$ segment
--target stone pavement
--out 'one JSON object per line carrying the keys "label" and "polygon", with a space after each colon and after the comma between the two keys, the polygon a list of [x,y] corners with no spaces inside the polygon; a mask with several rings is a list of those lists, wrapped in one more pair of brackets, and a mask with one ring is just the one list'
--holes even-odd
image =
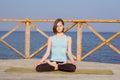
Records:
{"label": "stone pavement", "polygon": [[11,67],[16,67],[35,68],[34,64],[38,61],[40,60],[38,59],[10,59],[6,60],[8,59],[2,60],[1,58],[0,63],[0,80],[119,80],[120,78],[120,64],[110,64],[106,63],[90,62],[86,62],[80,61],[82,62],[76,62],[78,63],[77,68],[78,69],[108,69],[112,70],[114,74],[112,75],[101,75],[85,74],[46,74],[42,73],[44,74],[28,73],[13,73],[5,72],[3,71]]}

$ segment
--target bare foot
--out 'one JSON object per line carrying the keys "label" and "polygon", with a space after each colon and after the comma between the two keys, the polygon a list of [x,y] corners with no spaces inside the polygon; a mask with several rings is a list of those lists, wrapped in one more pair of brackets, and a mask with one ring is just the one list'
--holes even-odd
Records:
{"label": "bare foot", "polygon": [[55,68],[56,71],[58,68],[58,64],[55,62],[51,62],[48,60],[45,61],[52,66],[56,67]]}

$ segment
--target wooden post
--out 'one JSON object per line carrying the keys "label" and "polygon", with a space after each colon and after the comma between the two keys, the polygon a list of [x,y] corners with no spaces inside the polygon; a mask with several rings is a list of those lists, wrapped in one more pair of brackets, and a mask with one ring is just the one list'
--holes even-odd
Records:
{"label": "wooden post", "polygon": [[29,57],[30,55],[30,22],[26,22],[25,33],[25,58],[27,59],[31,58]]}
{"label": "wooden post", "polygon": [[80,61],[81,61],[82,53],[82,23],[78,23],[77,32],[77,60]]}

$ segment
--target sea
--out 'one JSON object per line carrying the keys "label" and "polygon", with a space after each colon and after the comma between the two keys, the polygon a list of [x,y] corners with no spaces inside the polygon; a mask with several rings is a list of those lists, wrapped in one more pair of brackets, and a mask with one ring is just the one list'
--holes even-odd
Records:
{"label": "sea", "polygon": [[[120,64],[120,54],[119,54],[110,48],[109,46],[105,45],[103,46],[99,49],[84,59],[83,60],[83,61],[94,62],[109,63],[116,64]],[[100,38],[97,37],[94,33],[90,32],[83,32],[82,35],[82,56],[83,56],[89,52],[89,51],[93,49],[97,46],[103,42]],[[17,31],[15,32],[14,32],[10,35],[5,38],[4,37],[4,42],[5,41],[10,44],[10,45],[14,47],[22,53],[24,54],[25,52],[25,32],[23,31]],[[38,32],[34,31],[31,31],[30,36],[31,34],[30,39],[30,54],[31,54],[40,47],[47,42],[47,39],[42,35]],[[23,57],[22,57],[8,47],[0,41],[0,59],[23,59]],[[73,31],[75,32],[70,31],[72,32],[67,32],[64,34],[71,36],[72,38],[72,52],[75,56],[76,55],[77,39],[77,32]],[[115,47],[120,50],[120,35],[118,36],[114,39],[109,42],[110,43]],[[99,32],[99,34],[103,36],[106,40],[107,39],[114,35],[117,32]],[[32,58],[42,58],[42,57],[44,54],[46,50],[46,48],[43,49],[43,50],[39,52],[40,53],[36,55]],[[50,36],[54,35],[53,32],[49,31],[45,31],[46,34]],[[0,37],[1,37],[8,32],[6,31],[0,31]]]}

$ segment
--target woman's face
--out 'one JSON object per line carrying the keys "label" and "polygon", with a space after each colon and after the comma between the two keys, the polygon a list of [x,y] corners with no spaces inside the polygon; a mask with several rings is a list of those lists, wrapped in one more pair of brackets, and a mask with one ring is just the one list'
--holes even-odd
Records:
{"label": "woman's face", "polygon": [[57,28],[56,28],[58,33],[59,33],[63,32],[64,24],[63,26],[62,22],[58,22],[57,24]]}

